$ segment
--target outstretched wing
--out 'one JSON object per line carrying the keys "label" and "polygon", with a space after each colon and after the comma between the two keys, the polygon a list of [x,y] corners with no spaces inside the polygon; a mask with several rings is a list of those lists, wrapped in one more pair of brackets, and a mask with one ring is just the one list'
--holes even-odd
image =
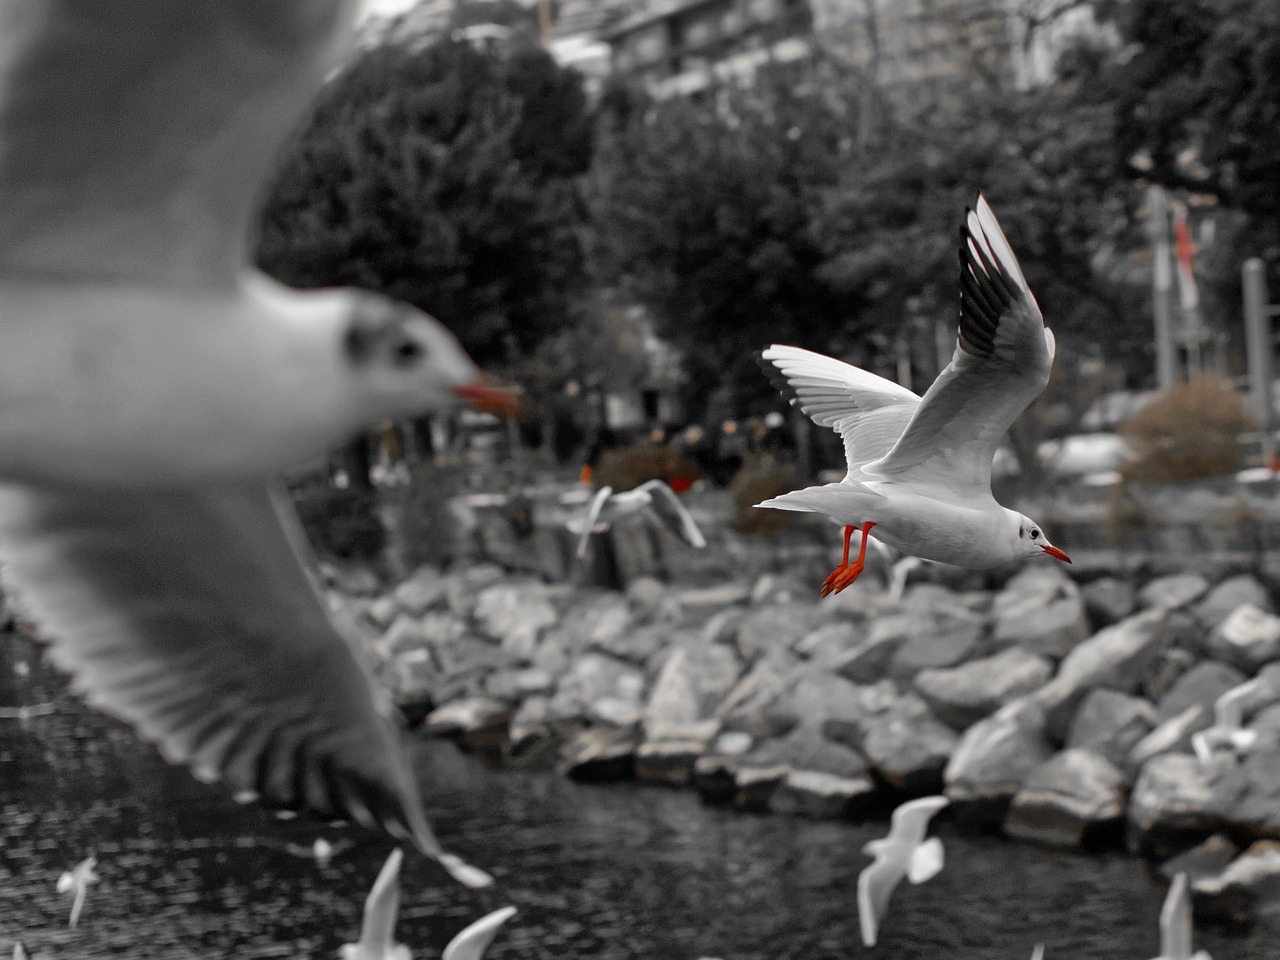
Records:
{"label": "outstretched wing", "polygon": [[0,486],[0,560],[15,600],[50,640],[49,655],[92,704],[132,724],[172,762],[187,764],[199,778],[255,794],[268,803],[331,817],[349,816],[413,842],[466,883],[485,883],[488,878],[442,851],[427,823],[414,779],[402,751],[397,728],[379,706],[372,684],[341,631],[355,631],[354,624],[330,619],[304,569],[305,542],[293,511],[264,484],[248,482],[187,489],[36,489],[14,485]]}
{"label": "outstretched wing", "polygon": [[869,475],[901,481],[943,484],[950,488],[989,488],[992,462],[997,446],[1016,418],[1047,385],[1054,357],[1054,342],[1010,246],[984,197],[979,197],[976,209],[968,212],[961,234],[961,303],[958,343],[951,362],[930,387],[898,442],[882,459],[864,467]]}
{"label": "outstretched wing", "polygon": [[797,347],[774,344],[761,353],[762,365],[776,387],[816,423],[834,430],[843,438],[849,479],[860,479],[862,464],[882,458],[897,442],[916,411],[920,398],[908,389],[881,377],[835,359]]}
{"label": "outstretched wing", "polygon": [[566,525],[570,532],[580,534],[576,554],[579,559],[585,557],[588,544],[591,536],[595,529],[604,506],[612,496],[612,487],[605,485],[594,496],[583,513],[571,517]]}
{"label": "outstretched wing", "polygon": [[1187,887],[1187,874],[1178,872],[1173,881],[1163,904],[1160,919],[1161,958],[1188,958],[1192,957],[1192,918],[1191,905]]}
{"label": "outstretched wing", "polygon": [[442,960],[482,960],[485,951],[495,936],[499,927],[517,912],[515,906],[508,906],[494,911],[468,926],[451,940],[442,954]]}
{"label": "outstretched wing", "polygon": [[706,542],[700,530],[671,487],[662,480],[654,479],[641,484],[637,489],[650,495],[650,505],[653,512],[666,527],[692,547],[700,549],[706,547]]}
{"label": "outstretched wing", "polygon": [[362,957],[377,958],[389,956],[394,945],[394,934],[398,915],[401,893],[399,874],[403,855],[401,849],[397,848],[391,852],[380,871],[365,901],[361,931],[357,954]]}
{"label": "outstretched wing", "polygon": [[877,943],[879,922],[885,914],[891,895],[905,874],[905,864],[899,857],[879,857],[859,874],[857,894],[861,935],[865,946],[872,947]]}
{"label": "outstretched wing", "polygon": [[920,798],[902,804],[894,810],[891,819],[891,830],[888,839],[895,843],[906,843],[913,847],[923,842],[930,821],[935,814],[949,803],[948,797],[939,795]]}
{"label": "outstretched wing", "polygon": [[349,48],[357,0],[95,0],[25,0],[0,4],[0,228],[0,270],[210,287],[231,285],[248,261],[252,217],[260,202],[263,182],[278,161],[283,140],[298,126],[323,81]]}

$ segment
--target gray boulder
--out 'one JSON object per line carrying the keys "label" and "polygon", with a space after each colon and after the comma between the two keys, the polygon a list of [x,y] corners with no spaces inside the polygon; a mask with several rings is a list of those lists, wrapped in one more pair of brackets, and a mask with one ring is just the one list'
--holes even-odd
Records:
{"label": "gray boulder", "polygon": [[1246,678],[1241,672],[1226,664],[1207,659],[1197,664],[1180,676],[1158,703],[1158,718],[1162,722],[1180,714],[1193,704],[1199,704],[1205,708],[1204,727],[1212,720],[1214,704],[1221,694],[1243,682]]}
{"label": "gray boulder", "polygon": [[868,633],[864,627],[849,620],[841,619],[824,624],[802,638],[796,645],[794,649],[799,656],[810,659],[818,663],[835,665],[843,661],[847,654],[856,649]]}
{"label": "gray boulder", "polygon": [[1017,645],[1029,651],[1056,658],[1061,658],[1089,635],[1089,625],[1080,589],[1063,573],[1054,566],[1027,566],[1012,578],[993,603],[994,639],[999,646]]}
{"label": "gray boulder", "polygon": [[708,644],[691,639],[685,643],[671,647],[650,691],[644,714],[646,735],[653,736],[653,732],[669,726],[684,724],[713,716],[715,709],[734,687],[740,675],[741,665],[733,649],[724,644]]}
{"label": "gray boulder", "polygon": [[1146,584],[1138,593],[1139,604],[1142,608],[1172,610],[1190,606],[1207,593],[1209,589],[1209,581],[1203,576],[1193,573],[1176,573],[1157,578]]}
{"label": "gray boulder", "polygon": [[813,604],[788,603],[762,607],[751,611],[738,625],[737,642],[740,654],[745,660],[753,661],[767,651],[779,649],[791,651],[799,641],[823,623],[826,616]]}
{"label": "gray boulder", "polygon": [[1209,712],[1199,703],[1189,706],[1182,712],[1157,725],[1145,736],[1134,745],[1125,763],[1126,769],[1131,772],[1137,772],[1151,759],[1162,754],[1173,753],[1187,753],[1191,751],[1191,739],[1193,734],[1211,722]]}
{"label": "gray boulder", "polygon": [[890,707],[865,719],[861,747],[881,779],[891,787],[902,792],[921,795],[940,792],[943,785],[943,772],[958,741],[956,732],[933,715],[923,700],[913,694],[907,694],[893,702]]}
{"label": "gray boulder", "polygon": [[906,639],[895,650],[889,665],[889,675],[899,683],[908,684],[921,670],[951,667],[971,659],[983,652],[986,629],[982,618],[966,611],[960,614],[932,614],[921,632]]}
{"label": "gray boulder", "polygon": [[1219,875],[1236,857],[1241,850],[1224,834],[1214,834],[1199,844],[1160,864],[1159,873],[1171,883],[1179,873],[1185,873],[1193,886],[1198,879]]}
{"label": "gray boulder", "polygon": [[639,721],[642,713],[645,682],[644,674],[633,666],[603,654],[593,652],[582,655],[561,679],[549,705],[551,716],[568,719],[597,717],[616,726]]}
{"label": "gray boulder", "polygon": [[1053,753],[1044,733],[1043,712],[1027,699],[1012,702],[969,728],[959,740],[944,770],[945,793],[955,805],[958,819],[981,825],[994,825],[1002,822],[1012,798],[1021,787],[1029,773],[1041,765]]}
{"label": "gray boulder", "polygon": [[446,579],[434,566],[424,565],[414,570],[393,591],[394,600],[402,610],[411,616],[418,617],[446,603]]}
{"label": "gray boulder", "polygon": [[1238,835],[1280,839],[1280,754],[1273,752],[1257,752],[1249,755],[1240,763],[1215,764],[1208,776],[1212,777],[1215,796],[1214,809],[1224,823]]}
{"label": "gray boulder", "polygon": [[638,742],[638,732],[633,728],[591,727],[580,731],[563,744],[560,750],[559,770],[564,775],[587,781],[611,781],[631,778],[634,771],[634,757]]}
{"label": "gray boulder", "polygon": [[1068,749],[1060,752],[1031,772],[1013,799],[1004,823],[1005,832],[1012,836],[1048,845],[1072,847],[1111,839],[1123,822],[1126,782],[1122,772],[1104,757],[1084,749]]}
{"label": "gray boulder", "polygon": [[502,583],[507,577],[506,571],[496,564],[482,563],[451,570],[445,576],[445,597],[449,609],[456,617],[469,618],[474,611],[479,593],[488,586]]}
{"label": "gray boulder", "polygon": [[693,782],[695,761],[707,752],[720,730],[720,723],[713,719],[665,726],[658,737],[650,735],[636,748],[634,768],[637,779],[674,785],[686,785]]}
{"label": "gray boulder", "polygon": [[1193,612],[1199,622],[1207,629],[1214,629],[1230,614],[1243,605],[1249,604],[1260,609],[1270,611],[1272,607],[1267,589],[1258,579],[1249,574],[1241,574],[1229,578],[1214,586],[1202,600],[1195,604]]}
{"label": "gray boulder", "polygon": [[1272,840],[1261,840],[1255,842],[1216,874],[1193,879],[1191,890],[1197,916],[1239,924],[1253,923],[1264,909],[1274,909],[1274,905],[1280,898],[1280,844]]}
{"label": "gray boulder", "polygon": [[556,608],[547,597],[546,587],[540,583],[513,582],[486,587],[477,596],[473,615],[481,630],[515,655],[527,660],[534,656],[539,635],[544,629],[556,623],[558,619]]}
{"label": "gray boulder", "polygon": [[1066,741],[1066,747],[1089,750],[1118,766],[1125,765],[1132,750],[1157,724],[1156,710],[1150,702],[1142,698],[1107,689],[1101,688],[1090,691],[1082,700],[1071,722]]}
{"label": "gray boulder", "polygon": [[735,805],[742,808],[821,817],[839,817],[858,811],[874,793],[875,785],[868,773],[867,759],[857,751],[825,739],[816,730],[801,728],[786,737],[765,742],[739,759],[735,775]]}
{"label": "gray boulder", "polygon": [[1131,615],[1136,608],[1136,593],[1130,581],[1109,576],[1105,576],[1085,585],[1081,591],[1087,615],[1094,626],[1099,629],[1117,622]]}
{"label": "gray boulder", "polygon": [[914,679],[914,687],[938,718],[959,730],[963,730],[1007,703],[1042,686],[1052,675],[1052,664],[1047,658],[1016,647],[1011,647],[993,656],[971,661],[958,667],[922,670]]}
{"label": "gray boulder", "polygon": [[1191,844],[1200,841],[1217,829],[1220,819],[1216,812],[1214,788],[1209,775],[1192,755],[1178,753],[1166,753],[1154,757],[1144,765],[1131,792],[1127,813],[1130,848],[1161,859],[1181,851]]}
{"label": "gray boulder", "polygon": [[1263,665],[1280,657],[1280,618],[1250,603],[1236,608],[1205,638],[1205,648],[1209,655],[1232,664],[1249,674],[1256,672]]}
{"label": "gray boulder", "polygon": [[1137,687],[1149,665],[1167,641],[1164,611],[1156,610],[1135,615],[1104,629],[1079,645],[1063,659],[1056,677],[1032,695],[1045,712],[1048,729],[1053,736],[1061,740],[1065,737],[1076,706],[1089,690],[1098,686],[1130,693]]}

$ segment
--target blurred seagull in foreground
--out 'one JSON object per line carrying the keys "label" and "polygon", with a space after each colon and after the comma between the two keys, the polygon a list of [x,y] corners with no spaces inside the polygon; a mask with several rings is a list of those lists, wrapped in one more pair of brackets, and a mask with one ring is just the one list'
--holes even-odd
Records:
{"label": "blurred seagull in foreground", "polygon": [[[343,945],[340,949],[341,960],[411,960],[408,948],[394,942],[394,930],[398,917],[400,894],[399,873],[403,854],[397,847],[387,858],[366,899],[360,937],[357,943]],[[492,913],[467,927],[450,942],[443,953],[443,960],[479,960],[501,924],[516,912],[515,907],[508,906]]]}
{"label": "blurred seagull in foreground", "polygon": [[706,541],[693,519],[679,501],[679,496],[665,481],[654,479],[641,484],[628,492],[614,493],[612,487],[604,486],[594,496],[583,513],[574,515],[565,523],[570,532],[580,536],[577,551],[577,558],[585,557],[591,534],[603,532],[619,520],[648,511],[668,529],[694,548],[705,548]]}
{"label": "blurred seagull in foreground", "polygon": [[885,914],[891,894],[905,875],[915,885],[934,877],[944,866],[944,854],[941,842],[937,837],[925,840],[925,834],[932,817],[949,802],[945,796],[931,796],[910,801],[899,806],[892,815],[890,834],[885,838],[866,842],[862,851],[876,859],[859,874],[857,895],[861,933],[864,945],[870,947],[876,945],[879,923]]}
{"label": "blurred seagull in foreground", "polygon": [[1186,873],[1179,873],[1175,877],[1170,887],[1163,905],[1160,918],[1160,930],[1161,952],[1154,960],[1212,960],[1210,954],[1203,950],[1192,952],[1193,939],[1192,910]]}
{"label": "blurred seagull in foreground", "polygon": [[[986,200],[981,195],[960,229],[961,294],[958,343],[952,360],[922,398],[902,386],[838,360],[792,346],[772,345],[761,355],[774,382],[818,424],[834,429],[843,438],[848,470],[844,480],[786,493],[755,506],[826,514],[845,526],[842,563],[824,581],[822,596],[842,591],[862,573],[869,533],[906,554],[975,569],[991,569],[1016,560],[1046,555],[1070,562],[1031,519],[996,503],[990,489],[992,459],[999,443],[1018,415],[1046,387],[1056,346],[1012,250]],[[856,561],[849,563],[850,538],[860,529],[861,545]]]}
{"label": "blurred seagull in foreground", "polygon": [[428,825],[396,725],[348,645],[354,624],[330,619],[320,603],[298,521],[275,476],[374,421],[420,415],[465,401],[510,410],[512,396],[482,384],[476,366],[439,322],[406,305],[357,289],[294,290],[250,266],[251,231],[262,189],[285,139],[350,46],[357,0],[101,0],[28,0],[0,5],[0,430],[0,563],[25,613],[51,641],[50,654],[92,704],[131,723],[171,761],[274,805],[378,824],[436,858],[465,884],[484,885],[490,878],[442,851]]}
{"label": "blurred seagull in foreground", "polygon": [[99,878],[95,871],[97,861],[95,856],[91,856],[77,863],[70,871],[64,871],[57,880],[56,889],[58,893],[73,893],[74,898],[69,918],[69,926],[73,928],[77,927],[79,917],[85,902],[89,885],[98,882]]}
{"label": "blurred seagull in foreground", "polygon": [[1259,682],[1255,677],[1226,691],[1216,700],[1214,708],[1215,720],[1213,725],[1192,735],[1193,750],[1201,763],[1207,765],[1212,762],[1215,750],[1220,747],[1227,747],[1237,754],[1247,753],[1257,741],[1256,731],[1243,728],[1243,703],[1258,686]]}

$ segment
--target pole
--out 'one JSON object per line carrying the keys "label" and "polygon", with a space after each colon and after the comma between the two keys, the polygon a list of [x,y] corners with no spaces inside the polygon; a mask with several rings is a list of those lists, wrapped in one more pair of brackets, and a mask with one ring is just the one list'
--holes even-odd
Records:
{"label": "pole", "polygon": [[1254,414],[1263,433],[1263,449],[1264,463],[1269,466],[1273,455],[1272,431],[1273,425],[1271,393],[1273,350],[1270,313],[1266,285],[1264,265],[1261,259],[1254,257],[1245,261],[1242,268],[1243,297],[1250,399]]}
{"label": "pole", "polygon": [[1170,296],[1172,291],[1172,279],[1168,231],[1168,207],[1163,188],[1153,184],[1148,191],[1153,264],[1153,313],[1155,336],[1157,387],[1164,388],[1172,384],[1177,378],[1177,361],[1173,335]]}

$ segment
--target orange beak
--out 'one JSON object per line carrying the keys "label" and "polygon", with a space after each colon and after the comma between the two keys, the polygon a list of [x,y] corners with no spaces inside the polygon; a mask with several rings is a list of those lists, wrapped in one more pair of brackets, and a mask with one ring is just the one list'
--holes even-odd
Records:
{"label": "orange beak", "polygon": [[480,379],[471,383],[454,387],[454,393],[465,401],[473,409],[479,412],[491,413],[502,417],[513,418],[519,414],[524,392],[517,387],[495,385]]}
{"label": "orange beak", "polygon": [[1055,546],[1049,545],[1042,545],[1042,549],[1047,554],[1070,565],[1071,561],[1065,552]]}

